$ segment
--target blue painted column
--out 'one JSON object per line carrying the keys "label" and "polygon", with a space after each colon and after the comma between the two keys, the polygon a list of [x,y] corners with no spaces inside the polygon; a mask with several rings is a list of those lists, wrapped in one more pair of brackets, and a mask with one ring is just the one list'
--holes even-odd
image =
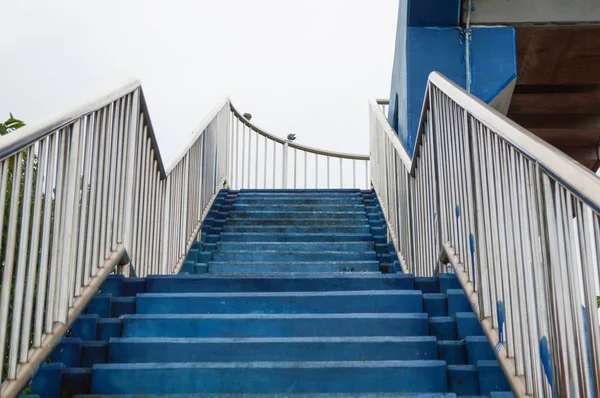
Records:
{"label": "blue painted column", "polygon": [[[433,70],[443,74],[484,101],[489,103],[516,79],[516,54],[514,29],[510,27],[471,27],[469,36],[465,28],[460,26],[461,0],[400,0],[395,52],[388,118],[411,156],[414,152],[415,140],[428,76]],[[467,61],[467,45],[469,48]]]}

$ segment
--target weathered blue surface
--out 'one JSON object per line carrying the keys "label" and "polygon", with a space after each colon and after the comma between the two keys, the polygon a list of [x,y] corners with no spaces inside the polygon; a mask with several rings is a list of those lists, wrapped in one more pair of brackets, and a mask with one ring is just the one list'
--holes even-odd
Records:
{"label": "weathered blue surface", "polygon": [[448,340],[442,340],[437,342],[438,346],[438,358],[445,361],[449,365],[461,365],[466,363],[466,350],[464,341]]}
{"label": "weathered blue surface", "polygon": [[471,305],[462,289],[450,289],[446,290],[448,310],[448,315],[452,316],[459,312],[470,312],[472,309]]}
{"label": "weathered blue surface", "polygon": [[496,360],[489,361],[485,360],[481,360],[477,362],[478,377],[481,394],[487,395],[495,391],[510,391],[510,387],[499,364]]}
{"label": "weathered blue surface", "polygon": [[479,395],[479,386],[478,373],[476,367],[472,365],[448,365],[448,391],[455,393],[459,396],[472,396]]}
{"label": "weathered blue surface", "polygon": [[[450,393],[328,393],[324,394],[316,393],[307,394],[285,393],[277,393],[276,398],[396,398],[400,397],[405,398],[457,398],[456,394]],[[236,394],[144,394],[143,398],[274,398],[272,394]],[[75,398],[142,398],[139,394],[113,394],[108,395],[100,394],[86,395],[79,395]],[[21,396],[21,398],[36,398],[39,396]],[[494,395],[490,398],[499,397],[505,397],[502,395]]]}
{"label": "weathered blue surface", "polygon": [[372,290],[386,290],[390,289],[403,290],[414,290],[414,276],[405,274],[394,274],[384,275],[377,273],[356,274],[348,273],[306,273],[298,274],[282,273],[277,275],[262,275],[258,274],[250,275],[200,275],[148,276],[147,281],[148,293],[240,292],[277,292],[294,291],[298,292],[323,291]]}
{"label": "weathered blue surface", "polygon": [[123,321],[123,337],[278,337],[295,336],[299,337],[316,336],[428,336],[428,319],[426,314],[250,314],[230,315],[217,314],[219,315],[125,315]]}
{"label": "weathered blue surface", "polygon": [[460,0],[400,0],[390,96],[390,104],[388,118],[411,156],[414,152],[415,141],[428,75],[434,71],[441,72],[463,88],[467,88],[470,79],[470,91],[482,100],[489,102],[493,99],[511,82],[516,78],[516,57],[514,29],[510,27],[471,27],[471,39],[466,43],[464,27],[459,25]]}
{"label": "weathered blue surface", "polygon": [[116,364],[96,365],[93,370],[92,393],[212,393],[216,392],[231,393],[241,392],[260,393],[295,392],[299,393],[328,392],[336,393],[349,392],[440,392],[446,389],[446,364],[442,361],[362,361],[358,362],[293,362],[205,363],[164,364]]}
{"label": "weathered blue surface", "polygon": [[[398,272],[398,257],[387,239],[387,229],[379,204],[372,191],[349,190],[330,193],[312,191],[267,193],[222,191],[218,196],[198,237],[184,260],[182,271],[193,275],[156,276],[126,280],[121,277],[110,277],[87,308],[88,314],[78,318],[70,331],[75,338],[65,338],[50,359],[69,366],[43,365],[33,382],[42,397],[94,393],[124,395],[129,393],[172,396],[226,394],[247,397],[266,392],[279,396],[349,397],[402,396],[411,391],[421,393],[412,397],[456,397],[447,391],[472,392],[505,386],[490,384],[498,369],[496,360],[485,364],[491,349],[485,339],[471,336],[482,332],[468,305],[455,276],[442,274],[439,278],[415,278]],[[303,212],[304,220],[292,216],[292,212]]]}
{"label": "weathered blue surface", "polygon": [[474,313],[472,312],[463,312],[461,313],[456,313],[455,318],[456,318],[457,336],[460,339],[464,339],[469,336],[485,336],[482,328]]}
{"label": "weathered blue surface", "polygon": [[423,300],[421,292],[409,290],[381,290],[371,291],[302,292],[196,293],[180,293],[160,294],[148,293],[138,295],[137,314],[239,314],[243,313],[258,314],[336,313],[422,313],[423,307]]}
{"label": "weathered blue surface", "polygon": [[402,337],[378,336],[376,337],[317,337],[301,338],[297,337],[277,338],[240,338],[236,339],[218,338],[201,339],[197,338],[186,339],[146,338],[123,338],[110,340],[110,362],[115,363],[213,362],[236,361],[242,362],[255,361],[339,361],[404,360],[437,359],[436,340],[432,337]]}
{"label": "weathered blue surface", "polygon": [[[370,261],[345,261],[341,260],[333,261],[287,261],[283,262],[271,261],[241,261],[236,259],[236,261],[213,261],[209,264],[211,273],[234,274],[278,273],[311,273],[320,272],[329,273],[352,272],[378,272],[380,267],[380,263],[374,259]],[[373,257],[374,253],[368,256]]]}
{"label": "weathered blue surface", "polygon": [[423,293],[423,310],[431,317],[447,316],[447,304],[446,295],[439,293]]}
{"label": "weathered blue surface", "polygon": [[496,358],[494,351],[487,340],[486,336],[467,336],[466,339],[466,347],[468,363],[473,365],[482,360],[495,360]]}

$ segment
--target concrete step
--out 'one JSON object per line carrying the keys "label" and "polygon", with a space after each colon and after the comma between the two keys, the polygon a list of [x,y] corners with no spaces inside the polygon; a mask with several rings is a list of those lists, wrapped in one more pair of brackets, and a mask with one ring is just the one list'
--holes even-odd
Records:
{"label": "concrete step", "polygon": [[224,224],[223,229],[224,233],[248,233],[271,234],[291,233],[296,234],[350,234],[354,233],[359,234],[371,234],[371,228],[367,223],[363,224],[346,226],[333,226],[313,223],[312,225],[275,225],[271,226],[259,225],[235,225]]}
{"label": "concrete step", "polygon": [[345,212],[360,212],[365,213],[365,206],[362,204],[343,203],[337,204],[320,203],[304,204],[278,203],[265,204],[259,203],[252,204],[250,203],[242,203],[234,202],[231,207],[235,211],[285,211],[312,212],[316,211]]}
{"label": "concrete step", "polygon": [[372,336],[428,336],[428,318],[426,314],[386,314],[379,313],[375,314],[221,314],[199,315],[124,315],[122,337],[219,337],[223,338],[242,337],[283,337]]}
{"label": "concrete step", "polygon": [[357,242],[372,241],[372,235],[369,233],[345,233],[341,234],[331,233],[240,233],[224,232],[220,234],[220,242]]}
{"label": "concrete step", "polygon": [[265,205],[282,206],[293,205],[300,206],[304,205],[311,206],[359,206],[364,207],[364,203],[362,199],[357,197],[341,198],[312,198],[308,197],[302,198],[276,197],[248,197],[244,198],[241,198],[226,202],[225,205]]}
{"label": "concrete step", "polygon": [[222,251],[283,251],[290,252],[294,251],[305,252],[327,252],[331,251],[344,252],[362,252],[375,250],[374,242],[370,241],[356,242],[332,242],[325,240],[318,242],[231,242],[221,241],[217,243],[217,250]]}
{"label": "concrete step", "polygon": [[325,219],[356,220],[362,221],[367,219],[367,214],[363,211],[345,211],[341,212],[323,211],[288,211],[268,210],[266,211],[231,211],[229,214],[230,220],[243,219],[277,219],[288,220]]}
{"label": "concrete step", "polygon": [[285,191],[259,191],[249,192],[251,191],[240,192],[235,196],[237,200],[245,198],[259,197],[275,198],[279,197],[294,198],[299,201],[302,198],[362,198],[360,192],[344,191],[300,191],[292,192],[287,190]]}
{"label": "concrete step", "polygon": [[191,293],[214,292],[277,292],[294,291],[299,292],[322,291],[375,290],[386,290],[390,289],[409,290],[414,288],[414,279],[413,275],[397,274],[390,274],[386,275],[378,273],[355,274],[345,273],[326,273],[298,274],[282,273],[275,275],[186,275],[148,276],[146,282],[146,292],[151,293]]}
{"label": "concrete step", "polygon": [[146,364],[106,364],[93,366],[91,392],[95,394],[134,393],[140,394],[149,393],[236,393],[242,391],[248,393],[317,393],[396,392],[446,392],[446,364],[442,361],[358,361],[356,362],[256,362],[212,363]]}
{"label": "concrete step", "polygon": [[291,361],[366,361],[389,360],[437,360],[437,345],[434,337],[383,337],[321,337],[253,338],[226,339],[222,338],[205,339],[199,338],[121,338],[111,339],[109,346],[109,363],[153,363],[200,362]]}
{"label": "concrete step", "polygon": [[[276,398],[371,398],[443,398],[457,398],[456,394],[450,393],[338,393],[328,393],[324,394],[318,393],[305,394],[285,393],[278,393],[277,395],[269,394],[240,394],[237,393],[233,394],[119,394],[115,395],[95,394],[75,395],[74,398]],[[502,395],[490,395],[490,398],[509,398]],[[38,396],[23,396],[20,398],[38,398]]]}
{"label": "concrete step", "polygon": [[211,261],[208,268],[210,273],[219,274],[246,274],[269,273],[282,273],[286,272],[293,273],[323,273],[358,272],[362,273],[367,272],[380,273],[380,264],[377,260],[361,261],[257,261],[247,261],[229,260],[227,261]]}
{"label": "concrete step", "polygon": [[258,226],[309,226],[318,225],[341,226],[351,227],[368,225],[366,221],[366,217],[358,219],[346,218],[334,218],[322,217],[328,215],[325,213],[319,218],[314,218],[306,219],[292,217],[288,218],[233,218],[226,220],[226,225],[233,226],[243,225]]}
{"label": "concrete step", "polygon": [[137,295],[137,314],[241,314],[245,313],[258,314],[340,313],[421,313],[423,308],[422,292],[406,290],[376,290],[370,291],[299,292],[239,293],[147,293]]}
{"label": "concrete step", "polygon": [[374,261],[377,259],[375,251],[354,252],[342,251],[288,251],[266,250],[261,252],[249,251],[231,251],[218,251],[213,254],[213,261],[241,261],[264,262],[269,262],[276,261],[280,262],[295,261],[305,261],[309,262],[316,261],[326,262],[335,261]]}

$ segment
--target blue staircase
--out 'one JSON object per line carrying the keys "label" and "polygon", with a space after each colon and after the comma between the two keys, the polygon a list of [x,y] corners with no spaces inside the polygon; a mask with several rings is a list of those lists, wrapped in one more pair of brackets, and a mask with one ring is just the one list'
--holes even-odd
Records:
{"label": "blue staircase", "polygon": [[74,396],[90,397],[179,396],[257,397],[261,396],[364,397],[412,396],[417,397],[512,397],[507,381],[454,274],[443,274],[436,278],[420,278],[401,273],[395,251],[387,244],[385,224],[373,191],[344,190],[226,191],[220,192],[202,227],[201,240],[192,247],[179,275],[128,279],[116,274],[109,277],[44,365],[39,368],[32,381],[31,394],[43,397]]}

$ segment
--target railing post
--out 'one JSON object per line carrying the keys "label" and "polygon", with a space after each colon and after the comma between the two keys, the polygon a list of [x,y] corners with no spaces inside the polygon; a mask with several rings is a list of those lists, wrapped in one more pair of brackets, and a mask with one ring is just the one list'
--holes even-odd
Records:
{"label": "railing post", "polygon": [[286,141],[283,146],[283,165],[282,169],[283,173],[282,179],[283,185],[283,189],[287,189],[287,169],[288,163],[287,159],[289,142],[287,141]]}
{"label": "railing post", "polygon": [[435,101],[432,90],[431,84],[428,83],[427,88],[427,95],[429,102],[429,116],[428,121],[431,125],[429,129],[432,135],[431,144],[434,150],[432,151],[433,157],[435,185],[435,203],[437,236],[436,236],[438,243],[438,255],[442,252],[443,248],[442,233],[442,222],[440,214],[442,205],[441,202],[440,187],[442,183],[440,180],[440,165],[437,148],[438,148],[438,140],[437,136],[438,130],[435,121]]}
{"label": "railing post", "polygon": [[163,201],[164,205],[164,213],[163,228],[164,232],[162,240],[162,274],[165,275],[169,273],[168,266],[168,257],[169,251],[168,249],[171,244],[170,239],[170,208],[171,186],[171,179],[167,178],[165,182],[166,187],[164,191],[165,196]]}
{"label": "railing post", "polygon": [[67,319],[69,303],[69,290],[72,279],[73,266],[75,266],[77,241],[76,236],[78,232],[77,213],[79,209],[80,185],[80,175],[79,171],[80,155],[80,138],[82,127],[81,120],[77,120],[73,125],[70,138],[68,171],[65,191],[66,195],[65,214],[64,218],[65,226],[61,239],[63,243],[59,245],[60,261],[62,261],[61,273],[57,285],[59,290],[58,303],[58,321],[65,324],[67,323]]}
{"label": "railing post", "polygon": [[135,172],[136,146],[138,130],[138,125],[140,109],[140,87],[133,92],[130,121],[127,149],[127,160],[126,183],[124,206],[123,233],[123,243],[129,257],[130,263],[133,251],[132,242],[133,214],[134,202],[133,204]]}

